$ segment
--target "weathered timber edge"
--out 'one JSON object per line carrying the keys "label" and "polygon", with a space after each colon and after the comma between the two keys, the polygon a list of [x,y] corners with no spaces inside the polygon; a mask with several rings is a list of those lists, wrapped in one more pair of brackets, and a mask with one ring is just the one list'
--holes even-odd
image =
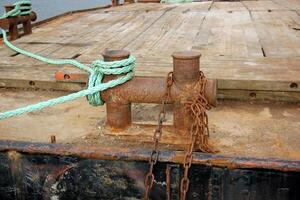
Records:
{"label": "weathered timber edge", "polygon": [[[28,154],[44,154],[64,156],[73,156],[81,158],[86,158],[104,160],[114,160],[137,161],[147,161],[151,151],[146,149],[142,149],[109,147],[89,147],[80,145],[62,144],[39,143],[5,140],[0,140],[0,152],[15,151]],[[264,169],[288,172],[300,172],[300,160],[281,160],[277,159],[238,157],[226,156],[218,154],[194,153],[193,164],[199,165],[203,165],[226,168],[233,169]],[[184,157],[184,152],[180,151],[161,151],[159,159],[160,162],[164,162],[181,163]]]}
{"label": "weathered timber edge", "polygon": [[[234,100],[251,101],[255,100],[262,101],[274,101],[296,103],[300,103],[300,92],[296,90],[297,91],[292,91],[288,89],[286,90],[280,90],[276,91],[263,88],[262,89],[256,88],[241,88],[243,89],[226,88],[227,81],[229,84],[230,80],[218,80],[218,85],[217,98],[220,100]],[[2,79],[0,82],[0,88],[10,88],[33,89],[49,90],[58,91],[63,91],[76,92],[86,88],[84,81],[80,82],[67,82],[61,81],[55,82],[36,80],[31,80],[5,79],[7,80]],[[288,85],[288,82],[283,82],[282,85]],[[255,80],[252,86],[253,86],[255,82],[260,82]],[[241,82],[240,86],[244,85]],[[244,82],[249,82],[248,80]]]}

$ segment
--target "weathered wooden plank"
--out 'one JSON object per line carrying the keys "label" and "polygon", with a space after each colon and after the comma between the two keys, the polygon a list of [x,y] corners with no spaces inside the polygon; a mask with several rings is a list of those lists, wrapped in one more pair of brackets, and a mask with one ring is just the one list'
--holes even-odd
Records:
{"label": "weathered wooden plank", "polygon": [[[53,58],[73,58],[76,54],[80,53],[80,49],[84,48],[88,48],[98,44],[94,40],[95,35],[107,30],[107,29],[113,27],[110,25],[118,22],[123,23],[119,20],[126,20],[126,16],[126,15],[122,14],[94,14],[84,19],[88,22],[84,23],[83,22],[73,23],[72,21],[73,26],[69,27],[69,31],[67,35],[59,31],[57,33],[57,37],[61,37],[63,39],[58,42],[53,42],[46,48],[40,50],[40,51],[36,52],[42,55]],[[86,41],[85,38],[86,37],[90,38],[90,41]],[[23,59],[23,57],[19,57],[18,61],[19,60]],[[78,21],[75,18],[74,21]]]}
{"label": "weathered wooden plank", "polygon": [[[101,41],[96,45],[88,49],[83,48],[78,50],[82,55],[78,60],[84,60],[84,57],[92,55],[96,58],[107,48],[116,49],[122,49],[124,48],[138,37],[145,31],[149,29],[153,24],[155,22],[165,13],[163,12],[147,12],[149,13],[144,13],[132,14],[132,19],[127,21],[123,23],[115,23],[120,25],[118,27],[114,27],[114,29],[109,29],[99,34],[95,35],[94,40]],[[90,41],[90,39],[86,37],[85,41]]]}
{"label": "weathered wooden plank", "polygon": [[135,3],[133,4],[128,4],[123,6],[117,7],[112,7],[105,10],[104,12],[141,12],[158,11],[163,11],[170,8],[175,7],[179,6],[178,5],[172,4],[166,4],[150,3],[144,4],[146,3]]}
{"label": "weathered wooden plank", "polygon": [[[156,52],[160,52],[164,55],[169,56],[175,51],[186,50],[191,50],[193,44],[193,40],[199,31],[200,28],[202,24],[202,22],[205,16],[205,13],[191,12],[187,11],[187,12],[180,14],[177,15],[175,19],[177,19],[177,23],[173,26],[155,43],[151,46],[152,51]],[[147,51],[143,51],[142,50],[143,54],[147,55]],[[176,11],[172,11],[173,13],[177,13]],[[187,33],[188,30],[188,35]]]}
{"label": "weathered wooden plank", "polygon": [[[84,23],[82,20],[86,14],[82,13],[75,13],[77,14],[67,16],[63,18],[60,18],[54,21],[41,25],[40,28],[33,28],[34,37],[26,36],[19,39],[13,42],[16,45],[21,48],[23,48],[34,53],[37,53],[43,50],[53,43],[59,43],[66,39],[70,33],[75,32],[79,32],[74,30],[70,26],[74,25],[73,28],[80,27],[81,24]],[[2,46],[1,45],[0,56],[9,56],[14,54],[14,52],[6,47]],[[78,19],[77,22],[74,22],[74,19]],[[32,45],[33,42],[36,45]]]}
{"label": "weathered wooden plank", "polygon": [[[214,78],[219,80],[218,88],[221,90],[226,89],[260,90],[277,91],[288,91],[295,92],[300,91],[299,68],[299,59],[277,59],[265,58],[253,60],[252,59],[240,60],[212,60],[203,58],[201,61],[201,70],[210,78]],[[78,90],[78,83],[85,83],[87,78],[87,74],[84,79],[72,80],[74,83],[74,88],[71,87],[72,83],[69,82],[68,87],[59,82],[54,79],[54,74],[59,71],[68,74],[82,74],[82,71],[72,67],[65,67],[61,70],[59,67],[43,65],[32,68],[32,66],[28,64],[27,68],[14,66],[6,66],[2,67],[1,80],[2,86],[27,87],[40,87],[45,89],[49,89],[50,85],[54,87],[53,89]],[[171,59],[164,60],[164,62],[157,61],[155,57],[145,62],[139,62],[139,57],[137,62],[136,73],[137,76],[153,76],[164,77],[168,72],[172,70],[172,63]],[[30,85],[31,81],[35,82],[35,85]],[[14,78],[9,78],[13,75],[14,73]],[[18,80],[23,82],[19,84]]]}
{"label": "weathered wooden plank", "polygon": [[[164,41],[165,39],[169,40],[166,35],[171,32],[178,28],[183,21],[184,15],[186,14],[167,11],[156,22],[156,23],[152,25],[150,29],[149,29],[143,33],[131,43],[126,46],[126,48],[132,50],[130,51],[145,52],[155,52],[156,48],[156,45],[159,45],[159,43]],[[161,49],[158,51],[162,52]]]}
{"label": "weathered wooden plank", "polygon": [[299,103],[300,99],[299,91],[297,92],[277,91],[271,91],[251,90],[230,90],[232,89],[226,90],[227,89],[223,90],[219,90],[218,93],[218,98],[221,99],[245,101],[252,101],[256,100],[263,101],[286,102],[295,103]]}
{"label": "weathered wooden plank", "polygon": [[299,56],[300,41],[299,34],[297,31],[290,27],[290,25],[286,23],[288,19],[292,20],[291,15],[295,15],[295,13],[291,11],[276,11],[272,12],[252,12],[252,19],[257,31],[259,38],[261,44],[264,50],[265,56],[270,57],[292,57]]}
{"label": "weathered wooden plank", "polygon": [[[299,57],[291,58],[258,58],[254,59],[246,58],[237,58],[235,59],[223,57],[218,59],[209,57],[203,57],[201,60],[201,70],[205,71],[212,78],[233,80],[259,80],[271,81],[275,82],[278,81],[295,81],[299,80]],[[147,74],[153,74],[153,76],[164,76],[164,74],[157,74],[156,72],[161,70],[161,72],[167,72],[172,70],[172,60],[171,56],[165,57],[160,57],[156,56],[152,57],[142,58],[138,55],[132,54],[137,58],[137,62],[136,71],[140,73],[137,75],[144,76]],[[232,70],[236,70],[240,73],[232,73]]]}
{"label": "weathered wooden plank", "polygon": [[204,56],[220,56],[243,57],[263,57],[258,37],[255,30],[254,26],[251,21],[249,13],[245,11],[239,12],[225,12],[221,10],[219,11],[212,11],[208,13],[204,21],[201,29],[194,42],[192,49],[201,51]]}
{"label": "weathered wooden plank", "polygon": [[[74,37],[72,41],[69,41],[70,45],[65,46],[61,47],[55,51],[49,52],[48,56],[53,57],[58,57],[63,55],[63,57],[68,58],[72,57],[74,55],[78,54],[82,55],[84,51],[88,51],[92,49],[97,48],[107,41],[108,41],[110,37],[115,37],[116,30],[123,31],[123,27],[125,28],[127,23],[128,24],[136,18],[139,18],[132,13],[130,14],[103,14],[104,19],[106,19],[107,23],[102,23],[100,22],[97,24],[85,27],[90,30],[88,33],[79,37]],[[79,41],[83,45],[77,46],[71,44],[75,43]],[[100,56],[101,52],[102,51],[98,51],[95,59]]]}
{"label": "weathered wooden plank", "polygon": [[246,9],[242,3],[240,2],[235,2],[226,1],[222,2],[214,2],[212,7],[212,11],[227,11],[225,12],[232,11],[246,11]]}
{"label": "weathered wooden plank", "polygon": [[281,6],[282,7],[283,7],[287,8],[291,10],[299,10],[300,12],[300,4],[299,0],[287,0],[283,1],[279,0],[271,0],[275,3]]}
{"label": "weathered wooden plank", "polygon": [[[219,89],[253,90],[282,91],[294,92],[299,90],[299,63],[300,47],[298,26],[299,16],[296,12],[284,9],[262,10],[276,7],[267,0],[256,5],[261,5],[261,10],[255,10],[253,2],[209,2],[180,4],[133,4],[90,12],[71,15],[48,23],[34,30],[34,34],[20,39],[14,43],[18,46],[55,58],[71,58],[76,56],[79,61],[89,64],[95,59],[99,59],[102,51],[106,48],[128,49],[137,59],[136,74],[140,76],[165,76],[172,68],[172,60],[171,55],[174,51],[187,50],[194,50],[202,52],[201,67],[208,77],[220,80]],[[1,46],[0,51],[0,78],[2,86],[31,87],[49,88],[49,84],[56,89],[78,90],[85,79],[77,80],[73,83],[68,82],[68,85],[55,81],[54,74],[59,71],[65,71],[69,73],[83,73],[65,66],[50,66],[19,55],[13,55],[11,51]],[[28,85],[33,81],[35,85]],[[275,2],[277,7],[281,5]]]}
{"label": "weathered wooden plank", "polygon": [[244,1],[242,2],[249,10],[254,11],[260,11],[277,10],[289,10],[289,9],[283,6],[277,4],[270,0],[271,1],[268,0],[264,1]]}

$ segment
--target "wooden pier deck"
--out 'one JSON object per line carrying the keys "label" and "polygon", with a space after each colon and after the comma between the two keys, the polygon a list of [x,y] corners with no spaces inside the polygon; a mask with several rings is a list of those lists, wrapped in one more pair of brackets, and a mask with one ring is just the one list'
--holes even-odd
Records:
{"label": "wooden pier deck", "polygon": [[[136,75],[141,76],[164,76],[171,70],[172,64],[171,54],[176,51],[189,50],[197,51],[202,53],[201,68],[209,78],[219,79],[219,98],[238,98],[247,99],[251,93],[255,93],[256,98],[272,98],[295,101],[299,101],[300,83],[300,2],[296,0],[281,1],[277,0],[267,1],[215,2],[210,1],[181,4],[146,4],[138,3],[94,11],[69,15],[36,27],[33,34],[17,40],[14,44],[29,51],[52,58],[74,58],[89,65],[93,60],[101,58],[101,53],[105,48],[116,49],[128,49],[137,59]],[[0,46],[0,85],[8,87],[33,87],[49,89],[78,90],[82,88],[85,79],[66,83],[58,82],[54,79],[54,74],[59,71],[70,73],[83,73],[75,69],[65,66],[52,66],[18,55],[4,46]]]}
{"label": "wooden pier deck", "polygon": [[[180,4],[144,4],[138,3],[86,12],[72,14],[38,26],[33,30],[33,34],[12,42],[17,46],[32,52],[52,58],[73,58],[88,64],[101,57],[101,53],[105,48],[129,50],[137,59],[136,76],[165,76],[172,68],[172,53],[176,51],[191,50],[202,52],[201,67],[207,77],[218,79],[218,97],[228,99],[268,99],[298,102],[294,104],[279,104],[223,102],[215,109],[209,111],[212,142],[224,155],[241,156],[271,157],[282,159],[300,159],[300,136],[299,132],[300,120],[300,1],[296,0],[265,0],[260,1],[218,2],[211,1]],[[122,145],[118,142],[107,141],[103,134],[102,126],[105,119],[105,108],[89,107],[83,98],[69,103],[0,122],[1,131],[0,139],[47,142],[52,134],[57,136],[58,143],[79,143],[85,145]],[[51,66],[17,54],[3,45],[0,48],[0,87],[35,88],[74,91],[85,88],[85,79],[56,81],[55,72],[83,73],[69,66]],[[66,92],[28,91],[0,88],[0,110],[3,111],[65,94]],[[154,122],[157,115],[158,106],[136,106],[134,114],[135,121]],[[147,134],[152,135],[152,130]]]}

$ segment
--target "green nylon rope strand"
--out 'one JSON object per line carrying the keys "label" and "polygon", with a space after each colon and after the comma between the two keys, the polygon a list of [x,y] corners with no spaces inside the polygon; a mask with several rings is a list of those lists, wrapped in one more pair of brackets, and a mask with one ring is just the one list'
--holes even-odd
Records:
{"label": "green nylon rope strand", "polygon": [[28,52],[15,46],[11,43],[8,41],[6,32],[5,31],[1,29],[3,37],[3,41],[6,46],[7,46],[11,49],[19,53],[28,57],[33,58],[40,61],[50,64],[55,65],[72,65],[79,68],[79,69],[84,70],[90,73],[93,73],[93,70],[89,67],[75,60],[71,59],[51,59],[43,57],[39,55],[34,54],[30,52]]}
{"label": "green nylon rope strand", "polygon": [[96,86],[80,91],[76,93],[70,94],[66,96],[61,97],[42,102],[32,105],[27,106],[13,110],[1,113],[0,114],[0,120],[5,119],[19,115],[43,109],[44,108],[64,103],[68,101],[71,101],[76,99],[82,97],[108,89],[124,83],[131,79],[134,75],[133,72],[131,72],[127,74],[126,75],[114,80],[108,81],[110,82],[100,84]]}
{"label": "green nylon rope strand", "polygon": [[[86,71],[90,74],[88,84],[88,88],[79,92],[60,97],[32,105],[27,106],[6,112],[0,113],[0,120],[31,112],[59,104],[76,99],[80,97],[87,96],[88,102],[94,106],[103,105],[101,98],[100,92],[124,83],[133,78],[134,77],[135,59],[132,55],[128,59],[120,60],[121,61],[106,62],[99,60],[92,61],[91,68],[75,60],[69,59],[51,59],[43,57],[39,55],[34,54],[21,49],[15,46],[7,40],[7,36],[4,30],[0,29],[2,31],[4,44],[13,50],[28,57],[30,57],[49,64],[60,65],[72,65]],[[110,75],[113,74],[126,74],[118,78],[102,84],[103,75]]]}

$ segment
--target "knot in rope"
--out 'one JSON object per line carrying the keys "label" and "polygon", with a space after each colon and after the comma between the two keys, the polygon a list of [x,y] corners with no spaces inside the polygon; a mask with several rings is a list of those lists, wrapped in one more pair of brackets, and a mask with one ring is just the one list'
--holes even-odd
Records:
{"label": "knot in rope", "polygon": [[[75,93],[41,102],[36,104],[30,105],[13,110],[0,113],[0,120],[31,112],[59,104],[74,100],[78,98],[86,96],[88,101],[91,105],[96,106],[103,105],[104,103],[101,99],[100,92],[124,83],[128,81],[134,77],[135,59],[132,55],[129,58],[117,61],[107,62],[99,60],[92,61],[91,67],[81,63],[74,59],[52,59],[41,56],[27,51],[19,48],[10,43],[7,38],[6,32],[0,28],[0,32],[2,32],[3,37],[3,41],[6,46],[19,53],[25,56],[44,62],[48,64],[57,65],[71,65],[76,67],[89,73],[88,87],[85,89]],[[102,82],[104,75],[123,75],[104,83]]]}
{"label": "knot in rope", "polygon": [[30,0],[21,0],[23,1],[19,1],[13,4],[15,6],[14,9],[4,14],[0,17],[0,19],[11,17],[22,16],[30,14],[32,11],[32,5]]}
{"label": "knot in rope", "polygon": [[[106,84],[102,82],[104,75],[115,75],[126,74],[122,76],[108,82],[109,83],[110,83],[115,86],[115,83],[121,84],[133,78],[134,76],[135,59],[132,55],[129,58],[118,61],[106,62],[101,60],[97,60],[93,62],[92,62],[91,66],[92,72],[89,77],[88,85],[88,89],[94,88],[95,87],[100,84]],[[103,105],[104,103],[101,98],[101,96],[100,92],[97,92],[86,96],[90,105],[96,106]]]}

